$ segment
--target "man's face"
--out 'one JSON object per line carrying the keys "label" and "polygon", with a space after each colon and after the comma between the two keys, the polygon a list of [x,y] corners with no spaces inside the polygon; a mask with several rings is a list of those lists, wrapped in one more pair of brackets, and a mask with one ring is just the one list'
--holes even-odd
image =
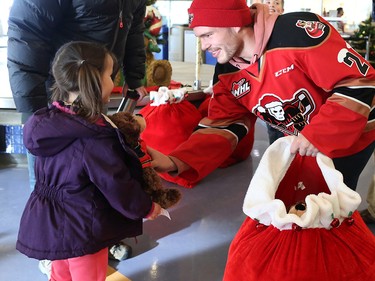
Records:
{"label": "man's face", "polygon": [[216,58],[218,62],[222,64],[228,62],[232,57],[237,56],[240,50],[241,43],[238,33],[239,28],[235,28],[229,27],[230,28],[219,27],[206,27],[200,26],[193,29],[195,34],[201,41],[202,50],[210,52],[214,58]]}
{"label": "man's face", "polygon": [[282,4],[282,0],[264,0],[263,3],[268,5],[269,6],[269,10],[270,14],[276,13],[278,14],[282,14],[284,11],[283,5]]}

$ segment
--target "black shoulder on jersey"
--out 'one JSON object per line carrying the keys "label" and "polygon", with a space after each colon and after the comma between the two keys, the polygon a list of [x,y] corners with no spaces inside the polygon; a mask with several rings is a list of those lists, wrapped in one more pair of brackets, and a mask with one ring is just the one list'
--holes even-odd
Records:
{"label": "black shoulder on jersey", "polygon": [[279,16],[275,23],[267,48],[268,50],[282,47],[311,47],[319,44],[326,39],[330,32],[330,26],[320,22],[318,16],[315,14],[307,12],[295,12],[291,13],[287,13]]}
{"label": "black shoulder on jersey", "polygon": [[237,71],[239,71],[239,69],[231,64],[232,63],[226,62],[228,63],[222,64],[217,63],[215,67],[215,70],[213,78],[213,84],[217,83],[219,79],[218,78],[218,77],[220,74],[236,72]]}

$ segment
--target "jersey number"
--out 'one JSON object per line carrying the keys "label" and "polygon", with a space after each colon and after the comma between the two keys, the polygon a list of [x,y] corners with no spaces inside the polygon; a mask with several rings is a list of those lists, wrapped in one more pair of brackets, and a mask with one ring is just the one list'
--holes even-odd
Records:
{"label": "jersey number", "polygon": [[344,63],[350,67],[352,67],[353,63],[356,64],[357,67],[360,73],[364,76],[366,75],[369,68],[369,66],[364,62],[362,63],[358,56],[352,53],[348,50],[344,48],[340,51],[338,56],[338,60],[340,63]]}

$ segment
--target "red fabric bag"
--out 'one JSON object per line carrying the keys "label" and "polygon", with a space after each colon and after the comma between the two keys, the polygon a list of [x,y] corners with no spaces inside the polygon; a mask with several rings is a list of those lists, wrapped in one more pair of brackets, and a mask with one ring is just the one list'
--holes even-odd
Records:
{"label": "red fabric bag", "polygon": [[146,129],[142,132],[141,137],[147,144],[149,146],[165,154],[168,154],[189,137],[197,126],[201,119],[201,115],[196,107],[187,100],[184,100],[178,103],[173,103],[163,104],[156,106],[149,104],[142,108],[139,113],[145,118],[146,124]]}
{"label": "red fabric bag", "polygon": [[337,228],[330,229],[320,228],[302,229],[301,231],[287,230],[281,231],[273,226],[261,226],[257,221],[247,217],[231,244],[223,281],[318,281],[350,281],[375,280],[375,266],[374,261],[375,245],[374,236],[356,211],[353,215],[354,224],[343,223]]}
{"label": "red fabric bag", "polygon": [[[206,105],[201,105],[198,109],[191,103],[186,100],[181,101],[178,97],[176,103],[173,94],[173,90],[169,90],[165,87],[160,87],[158,91],[151,91],[150,96],[152,103],[145,106],[139,113],[142,114],[146,121],[146,129],[142,132],[141,137],[149,147],[156,149],[164,154],[168,154],[183,142],[187,140],[199,123],[202,118],[207,116],[209,96],[202,102]],[[249,114],[252,124],[248,133],[238,144],[236,148],[230,156],[223,163],[213,163],[217,167],[224,168],[235,164],[248,158],[252,149],[254,141],[254,131],[256,119],[256,115]],[[172,176],[167,173],[158,173],[165,180],[187,188],[192,188],[197,185],[200,180],[193,180],[187,179],[181,176]],[[206,107],[206,110],[201,109]],[[179,96],[184,95],[180,93]]]}
{"label": "red fabric bag", "polygon": [[[231,244],[223,281],[269,281],[273,280],[292,281],[344,281],[375,280],[375,237],[365,224],[356,209],[361,201],[359,194],[344,185],[341,173],[336,170],[331,159],[319,153],[317,157],[305,157],[290,155],[290,147],[293,137],[286,137],[278,140],[266,150],[252,179],[243,204],[243,210],[248,217],[242,225]],[[298,214],[287,211],[296,203],[302,201],[305,205],[305,210]]]}

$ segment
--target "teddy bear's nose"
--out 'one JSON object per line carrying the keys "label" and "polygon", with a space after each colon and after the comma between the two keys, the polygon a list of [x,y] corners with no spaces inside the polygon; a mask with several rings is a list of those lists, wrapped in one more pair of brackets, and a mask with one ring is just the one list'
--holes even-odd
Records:
{"label": "teddy bear's nose", "polygon": [[306,204],[304,203],[297,203],[295,207],[296,210],[305,211],[306,209]]}

